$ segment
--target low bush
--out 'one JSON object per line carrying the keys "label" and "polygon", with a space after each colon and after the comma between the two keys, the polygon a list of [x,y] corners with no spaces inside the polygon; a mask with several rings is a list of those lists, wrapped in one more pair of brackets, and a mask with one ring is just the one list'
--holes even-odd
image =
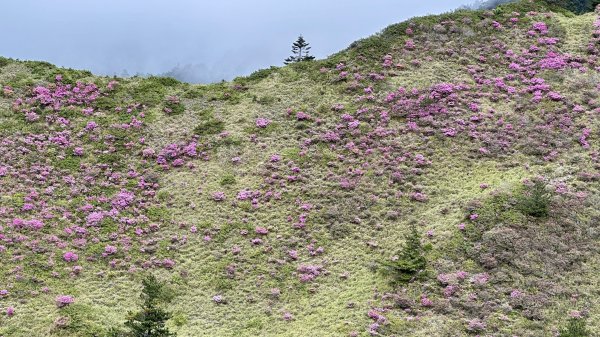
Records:
{"label": "low bush", "polygon": [[591,336],[590,331],[587,329],[585,320],[581,318],[570,318],[568,322],[567,326],[560,331],[559,337],[584,337]]}
{"label": "low bush", "polygon": [[201,136],[205,136],[217,134],[224,130],[224,122],[221,121],[213,117],[210,117],[203,121],[195,127],[194,132],[197,135]]}

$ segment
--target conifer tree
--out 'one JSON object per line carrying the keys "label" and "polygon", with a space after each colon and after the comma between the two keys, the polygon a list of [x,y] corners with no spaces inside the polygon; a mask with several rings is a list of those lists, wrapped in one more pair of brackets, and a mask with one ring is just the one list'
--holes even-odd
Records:
{"label": "conifer tree", "polygon": [[301,34],[296,41],[292,45],[292,51],[293,55],[285,59],[284,64],[288,64],[298,62],[313,60],[315,57],[308,54],[311,48],[305,40]]}
{"label": "conifer tree", "polygon": [[139,337],[175,337],[176,333],[171,333],[165,325],[166,321],[172,316],[167,312],[158,306],[162,292],[163,284],[157,280],[153,274],[142,281],[143,287],[141,296],[143,303],[142,310],[136,313],[130,313],[125,325],[130,331],[126,336]]}
{"label": "conifer tree", "polygon": [[546,188],[546,184],[543,180],[536,179],[531,187],[519,197],[521,211],[525,214],[535,217],[545,217],[549,215],[551,200],[551,195]]}
{"label": "conifer tree", "polygon": [[421,244],[421,237],[418,230],[414,224],[411,227],[411,231],[405,238],[405,242],[396,261],[386,262],[381,263],[384,269],[384,272],[392,277],[392,283],[397,284],[407,283],[411,281],[421,272],[426,268],[426,259],[423,254],[424,250]]}

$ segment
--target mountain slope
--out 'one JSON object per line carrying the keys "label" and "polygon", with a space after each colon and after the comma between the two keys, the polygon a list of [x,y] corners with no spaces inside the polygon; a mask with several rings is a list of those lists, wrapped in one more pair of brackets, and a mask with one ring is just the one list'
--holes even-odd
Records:
{"label": "mountain slope", "polygon": [[[174,299],[164,307],[174,314],[168,326],[180,336],[469,336],[549,336],[567,326],[569,317],[585,322],[592,332],[600,326],[596,278],[598,266],[598,70],[598,16],[594,13],[578,16],[549,9],[537,2],[524,1],[488,11],[463,11],[415,19],[392,26],[324,60],[262,70],[228,84],[188,85],[166,78],[107,78],[41,63],[0,59],[0,85],[4,87],[0,103],[0,214],[0,307],[15,310],[0,317],[0,336],[103,336],[110,327],[118,327],[139,303],[140,279],[150,271],[169,284]],[[380,262],[396,260],[412,224],[418,228],[427,261],[426,271],[410,284],[394,285],[381,271]],[[544,186],[550,199],[547,217],[534,212],[535,186]],[[57,296],[73,296],[73,304],[56,305]]]}

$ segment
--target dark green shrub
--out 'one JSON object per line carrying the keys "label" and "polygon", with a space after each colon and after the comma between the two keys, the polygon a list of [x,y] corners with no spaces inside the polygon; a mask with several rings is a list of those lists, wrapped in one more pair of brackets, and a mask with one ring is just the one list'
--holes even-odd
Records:
{"label": "dark green shrub", "polygon": [[80,169],[80,164],[81,160],[79,157],[73,156],[68,156],[63,159],[61,159],[55,162],[55,166],[60,169],[65,170],[76,172]]}
{"label": "dark green shrub", "polygon": [[196,134],[202,136],[217,134],[224,130],[224,123],[216,118],[211,117],[206,120],[202,121],[199,125],[195,127],[194,132]]}
{"label": "dark green shrub", "polygon": [[24,62],[27,68],[29,68],[32,73],[36,75],[44,75],[55,68],[55,66],[50,63],[46,62],[38,61],[26,61]]}
{"label": "dark green shrub", "polygon": [[223,138],[219,137],[215,139],[211,142],[212,150],[216,151],[221,147],[225,147],[240,146],[243,142],[244,141],[240,138],[235,136],[230,136]]}
{"label": "dark green shrub", "polygon": [[164,207],[160,207],[152,206],[148,208],[146,215],[153,221],[163,221],[169,219],[171,215],[170,211],[166,208]]}
{"label": "dark green shrub", "polygon": [[236,78],[234,81],[236,82],[241,81],[239,82],[252,81],[258,81],[266,78],[277,71],[278,67],[274,66],[269,67],[271,68],[261,69],[256,71],[250,74],[249,76]]}
{"label": "dark green shrub", "polygon": [[55,336],[100,336],[107,332],[106,331],[101,324],[102,317],[90,307],[79,303],[74,303],[63,308],[61,311],[62,316],[58,318],[53,328],[52,335]]}
{"label": "dark green shrub", "polygon": [[121,167],[124,165],[123,160],[123,156],[118,153],[104,153],[97,156],[97,159],[99,163],[107,164],[113,167]]}
{"label": "dark green shrub", "polygon": [[148,80],[154,83],[159,84],[163,86],[173,87],[183,83],[172,77],[164,77],[152,76],[147,79]]}
{"label": "dark green shrub", "polygon": [[170,115],[174,115],[183,113],[185,111],[185,107],[184,105],[177,96],[168,96],[164,104],[165,106],[163,110],[164,110],[164,112]]}
{"label": "dark green shrub", "polygon": [[261,97],[259,96],[253,95],[252,98],[252,102],[257,103],[263,105],[270,105],[274,103],[277,99],[276,97],[266,95]]}
{"label": "dark green shrub", "polygon": [[37,61],[25,61],[24,63],[26,67],[30,69],[33,74],[49,82],[54,82],[57,75],[62,75],[62,83],[74,85],[79,79],[91,76],[93,75],[90,71],[80,70],[76,70],[68,68],[59,68],[52,64],[47,62]]}
{"label": "dark green shrub", "polygon": [[523,214],[539,218],[548,216],[550,207],[551,195],[549,191],[547,191],[546,184],[541,180],[536,180],[533,185],[525,189],[519,199],[518,207]]}
{"label": "dark green shrub", "polygon": [[566,9],[576,14],[582,14],[588,12],[594,11],[595,7],[600,4],[600,0],[545,0],[549,5],[558,7]]}
{"label": "dark green shrub", "polygon": [[221,178],[220,183],[221,186],[230,185],[232,185],[236,183],[236,180],[234,175],[232,174],[226,174]]}
{"label": "dark green shrub", "polygon": [[[141,81],[137,86],[133,88],[133,97],[134,101],[145,104],[149,106],[154,106],[160,103],[164,98],[166,94],[166,87],[163,83],[162,78],[154,77],[149,77],[151,78],[141,80]],[[166,82],[169,83],[168,79]]]}
{"label": "dark green shrub", "polygon": [[0,57],[0,68],[1,68],[9,64],[10,62],[10,60],[4,57]]}
{"label": "dark green shrub", "polygon": [[206,89],[204,86],[193,86],[184,92],[183,97],[186,98],[192,99],[199,98],[203,97],[205,95]]}
{"label": "dark green shrub", "polygon": [[100,96],[94,103],[97,108],[101,110],[108,111],[114,111],[116,107],[122,105],[123,103],[122,101],[116,98],[107,96]]}
{"label": "dark green shrub", "polygon": [[396,261],[390,261],[380,262],[383,273],[391,277],[392,283],[393,285],[410,283],[418,276],[418,274],[425,270],[427,263],[426,259],[423,254],[424,250],[421,244],[421,237],[415,225],[411,225],[411,232],[406,236],[406,240]]}
{"label": "dark green shrub", "polygon": [[580,318],[570,318],[566,327],[561,329],[559,337],[586,337],[591,336],[590,331],[586,327],[586,323],[584,319]]}

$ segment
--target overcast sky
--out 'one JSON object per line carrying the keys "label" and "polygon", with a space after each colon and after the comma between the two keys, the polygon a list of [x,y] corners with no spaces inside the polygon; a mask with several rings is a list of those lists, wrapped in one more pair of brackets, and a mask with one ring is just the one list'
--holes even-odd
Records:
{"label": "overcast sky", "polygon": [[465,0],[308,0],[296,1],[274,0],[17,0],[2,1],[0,17],[0,55],[13,58],[46,61],[62,66],[90,70],[96,74],[121,75],[124,69],[130,74],[161,74],[177,66],[186,73],[187,80],[197,82],[212,82],[248,74],[255,70],[281,64],[290,53],[291,44],[301,33],[312,47],[312,53],[318,58],[325,57],[347,47],[353,41],[374,34],[389,25],[411,17],[450,11],[473,1]]}

